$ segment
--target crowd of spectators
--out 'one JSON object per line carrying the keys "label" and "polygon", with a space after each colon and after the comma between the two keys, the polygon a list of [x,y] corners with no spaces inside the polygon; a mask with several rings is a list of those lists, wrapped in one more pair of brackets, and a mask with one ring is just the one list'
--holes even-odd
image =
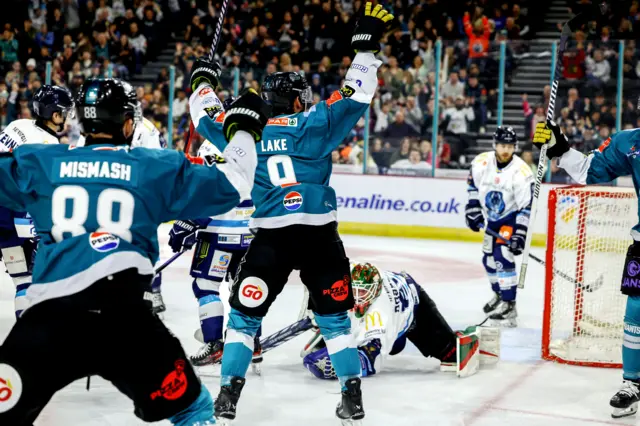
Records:
{"label": "crowd of spectators", "polygon": [[[382,172],[401,167],[429,169],[432,162],[430,150],[435,106],[435,42],[441,39],[445,74],[442,82],[437,121],[439,145],[437,159],[438,167],[456,167],[465,149],[474,144],[473,133],[485,133],[488,119],[496,110],[499,45],[502,40],[509,40],[507,67],[508,77],[515,66],[514,56],[525,48],[517,42],[527,39],[531,33],[526,11],[527,0],[467,0],[456,2],[434,0],[382,2],[396,15],[397,23],[394,30],[384,38],[379,56],[383,63],[379,72],[379,90],[372,106],[371,120],[372,148],[368,159],[363,159],[364,122],[359,123],[333,156],[335,163],[361,165],[365,161]],[[224,26],[219,58],[224,70],[221,97],[228,97],[236,75],[240,76],[240,86],[258,88],[265,75],[277,71],[296,71],[304,74],[312,88],[315,102],[324,100],[340,87],[354,56],[348,40],[364,1],[317,0],[257,1],[232,5]],[[177,45],[174,62],[178,72],[179,95],[189,93],[187,76],[195,60],[207,52],[217,8],[215,2],[203,3],[188,24],[183,42]],[[186,119],[175,115],[178,131],[186,126]]]}
{"label": "crowd of spectators", "polygon": [[2,3],[10,12],[0,20],[3,25],[0,36],[0,128],[17,118],[31,118],[30,106],[32,95],[44,83],[46,76],[46,63],[51,62],[51,80],[53,84],[64,86],[75,92],[87,78],[111,76],[128,79],[139,71],[146,62],[155,58],[161,45],[168,37],[165,15],[166,11],[158,2],[151,0],[7,0]]}

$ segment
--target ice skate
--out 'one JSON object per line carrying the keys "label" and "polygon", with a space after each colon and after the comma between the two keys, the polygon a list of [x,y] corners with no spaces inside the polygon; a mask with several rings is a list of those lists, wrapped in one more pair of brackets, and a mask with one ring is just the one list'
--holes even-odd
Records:
{"label": "ice skate", "polygon": [[495,311],[488,317],[491,321],[493,326],[510,327],[517,327],[517,318],[516,301],[507,301],[509,302],[502,301]]}
{"label": "ice skate", "polygon": [[342,390],[342,399],[336,409],[336,415],[341,421],[343,426],[360,426],[365,415],[363,407],[360,378],[351,378],[345,384],[346,390]]}
{"label": "ice skate", "polygon": [[640,384],[634,381],[624,380],[621,389],[610,399],[610,404],[613,408],[612,415],[611,413],[612,418],[619,418],[634,415],[638,409],[638,403],[640,400]]}
{"label": "ice skate", "polygon": [[196,354],[190,357],[190,360],[193,366],[198,367],[208,366],[209,365],[220,364],[222,358],[224,343],[221,339],[213,342],[206,343],[200,348]]}
{"label": "ice skate", "polygon": [[246,380],[240,377],[231,377],[230,385],[221,387],[220,392],[214,404],[214,408],[216,419],[220,425],[229,425],[231,421],[235,419],[236,415],[237,404],[240,397],[241,392]]}
{"label": "ice skate", "polygon": [[494,294],[491,300],[484,305],[483,309],[484,313],[488,316],[494,313],[494,312],[498,306],[500,304],[501,300],[499,293],[494,293]]}
{"label": "ice skate", "polygon": [[252,361],[251,366],[252,370],[256,375],[260,376],[262,372],[262,361],[263,363],[262,347],[260,339],[257,335],[254,339],[254,349]]}

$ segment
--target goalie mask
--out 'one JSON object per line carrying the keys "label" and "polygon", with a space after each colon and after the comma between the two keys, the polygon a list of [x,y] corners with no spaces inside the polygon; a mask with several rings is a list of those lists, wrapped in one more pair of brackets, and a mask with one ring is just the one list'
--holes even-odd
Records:
{"label": "goalie mask", "polygon": [[351,269],[352,287],[355,301],[354,310],[356,317],[360,318],[364,315],[369,307],[377,297],[381,294],[382,288],[382,280],[377,268],[369,263],[363,264],[354,264]]}

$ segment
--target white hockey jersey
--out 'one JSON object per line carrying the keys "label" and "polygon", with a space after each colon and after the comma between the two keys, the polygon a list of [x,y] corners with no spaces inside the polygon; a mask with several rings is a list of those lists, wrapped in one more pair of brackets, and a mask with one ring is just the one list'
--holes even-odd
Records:
{"label": "white hockey jersey", "polygon": [[419,304],[418,292],[414,285],[408,283],[406,278],[401,274],[379,270],[382,280],[383,290],[379,297],[372,303],[362,318],[355,318],[352,314],[352,333],[356,338],[356,346],[361,346],[374,339],[381,339],[381,355],[388,355],[391,351],[396,340],[406,334],[414,319],[414,309]]}
{"label": "white hockey jersey", "polygon": [[484,212],[485,216],[489,222],[496,222],[529,207],[532,199],[532,186],[534,179],[531,169],[521,158],[514,154],[511,162],[505,167],[500,170],[497,166],[495,151],[490,151],[478,155],[472,162],[468,183],[469,198],[479,200]]}
{"label": "white hockey jersey", "polygon": [[[166,147],[166,141],[160,132],[151,121],[143,117],[142,120],[136,125],[131,143],[131,147],[134,148],[141,147],[153,149],[162,149]],[[85,137],[81,135],[76,145],[77,146],[85,146]]]}
{"label": "white hockey jersey", "polygon": [[[253,237],[249,227],[249,221],[255,209],[250,199],[242,200],[240,205],[228,212],[217,216],[212,217],[208,227],[198,232],[218,233],[218,244],[237,245],[244,247],[248,246]],[[203,157],[207,155],[223,155],[220,151],[214,144],[205,139],[198,151],[198,156]]]}
{"label": "white hockey jersey", "polygon": [[23,144],[59,144],[59,138],[52,132],[46,130],[36,125],[35,120],[29,119],[18,119],[7,125],[0,135],[0,152],[10,152],[17,147]]}

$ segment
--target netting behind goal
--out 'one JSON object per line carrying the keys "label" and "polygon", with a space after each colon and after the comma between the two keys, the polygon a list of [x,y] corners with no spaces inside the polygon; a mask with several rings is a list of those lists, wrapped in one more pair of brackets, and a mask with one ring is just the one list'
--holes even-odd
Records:
{"label": "netting behind goal", "polygon": [[619,291],[625,256],[628,247],[632,242],[629,231],[638,222],[636,193],[633,189],[612,187],[567,187],[550,190],[548,206],[549,210],[547,242],[542,352],[543,358],[571,364],[604,367],[620,367],[624,315],[626,299]]}

